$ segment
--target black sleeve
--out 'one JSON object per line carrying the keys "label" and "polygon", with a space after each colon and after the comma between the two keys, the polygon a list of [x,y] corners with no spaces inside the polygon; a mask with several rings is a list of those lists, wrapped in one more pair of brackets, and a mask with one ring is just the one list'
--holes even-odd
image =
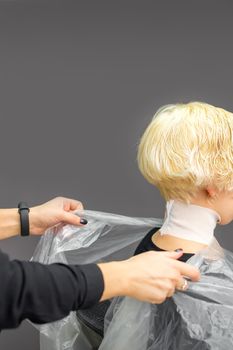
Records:
{"label": "black sleeve", "polygon": [[74,310],[87,308],[98,302],[102,295],[104,287],[104,282],[102,273],[98,266],[94,264],[80,265],[67,265],[58,263],[56,264],[44,265],[37,262],[30,262],[14,260],[10,261],[7,255],[0,251],[0,329],[17,327],[23,319],[27,318],[36,323],[42,323],[51,322],[62,318],[68,315],[70,311]]}

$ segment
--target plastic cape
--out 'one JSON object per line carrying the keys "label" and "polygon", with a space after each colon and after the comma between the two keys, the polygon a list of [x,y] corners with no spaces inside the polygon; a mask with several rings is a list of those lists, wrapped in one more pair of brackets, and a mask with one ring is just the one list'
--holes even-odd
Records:
{"label": "plastic cape", "polygon": [[[87,219],[89,223],[85,226],[79,227],[70,225],[62,226],[63,225],[56,226],[48,230],[41,238],[30,261],[38,261],[45,264],[57,262],[68,264],[86,264],[94,262],[104,262],[125,259],[133,255],[138,244],[151,228],[156,227],[161,227],[163,219],[136,218],[94,211],[77,211],[77,215]],[[85,334],[81,334],[81,328],[75,312],[71,312],[69,316],[59,321],[49,323],[41,325],[33,324],[40,332],[40,350],[90,350],[87,339],[86,346],[78,347],[79,337],[85,338]]]}
{"label": "plastic cape", "polygon": [[[105,317],[105,336],[98,350],[150,350],[154,349],[165,350],[195,349],[202,350],[213,349],[227,350],[233,348],[233,253],[222,248],[214,238],[210,245],[189,259],[186,263],[199,267],[202,279],[198,282],[189,282],[189,289],[184,292],[177,292],[163,303],[158,305],[143,302],[127,297],[118,297],[113,299]],[[59,262],[77,264],[123,259],[132,256],[137,245],[152,227],[160,227],[165,219],[135,218],[106,213],[90,211],[85,211],[79,214],[88,219],[88,225],[84,227],[64,226],[58,226],[48,231],[40,240],[32,260],[39,261],[45,263]],[[59,321],[36,327],[40,330],[41,350],[87,350],[82,347],[76,348],[76,341],[81,334],[79,323],[74,312],[71,312],[69,316]]]}

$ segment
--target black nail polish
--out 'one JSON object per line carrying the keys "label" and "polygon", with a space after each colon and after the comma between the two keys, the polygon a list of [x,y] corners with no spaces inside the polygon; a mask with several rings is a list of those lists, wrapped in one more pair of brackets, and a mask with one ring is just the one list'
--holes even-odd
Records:
{"label": "black nail polish", "polygon": [[179,252],[184,250],[181,248],[179,248],[175,250],[175,252]]}
{"label": "black nail polish", "polygon": [[87,220],[82,218],[80,221],[81,224],[85,225],[89,222]]}

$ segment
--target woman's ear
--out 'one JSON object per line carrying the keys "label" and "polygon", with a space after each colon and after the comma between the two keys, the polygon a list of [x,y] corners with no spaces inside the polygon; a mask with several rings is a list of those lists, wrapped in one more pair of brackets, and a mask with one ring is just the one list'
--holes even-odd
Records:
{"label": "woman's ear", "polygon": [[217,195],[217,191],[215,187],[211,186],[208,186],[206,187],[207,201],[213,202],[212,201],[216,199]]}

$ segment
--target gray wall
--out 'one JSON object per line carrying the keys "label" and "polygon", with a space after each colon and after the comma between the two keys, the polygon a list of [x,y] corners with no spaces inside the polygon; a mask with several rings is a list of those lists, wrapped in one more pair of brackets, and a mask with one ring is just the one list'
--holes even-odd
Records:
{"label": "gray wall", "polygon": [[[232,67],[233,57],[232,36],[233,26],[232,15],[233,5],[231,1],[202,0],[188,1],[109,0],[87,1],[0,1],[0,143],[1,161],[0,184],[0,207],[15,207],[19,200],[26,200],[32,206],[48,200],[57,195],[68,196],[82,200],[86,208],[137,216],[149,216],[162,217],[164,213],[164,202],[157,191],[142,178],[136,165],[136,151],[139,138],[157,108],[164,104],[183,101],[202,100],[233,111],[232,88],[233,74]],[[1,332],[0,348],[5,350],[18,348],[26,350],[39,349],[37,332],[27,322],[23,322],[19,329]],[[32,237],[28,239],[16,238],[0,242],[0,247],[12,257],[28,259],[32,254],[38,239]],[[224,246],[233,249],[232,228],[231,224],[221,228],[220,240]]]}

